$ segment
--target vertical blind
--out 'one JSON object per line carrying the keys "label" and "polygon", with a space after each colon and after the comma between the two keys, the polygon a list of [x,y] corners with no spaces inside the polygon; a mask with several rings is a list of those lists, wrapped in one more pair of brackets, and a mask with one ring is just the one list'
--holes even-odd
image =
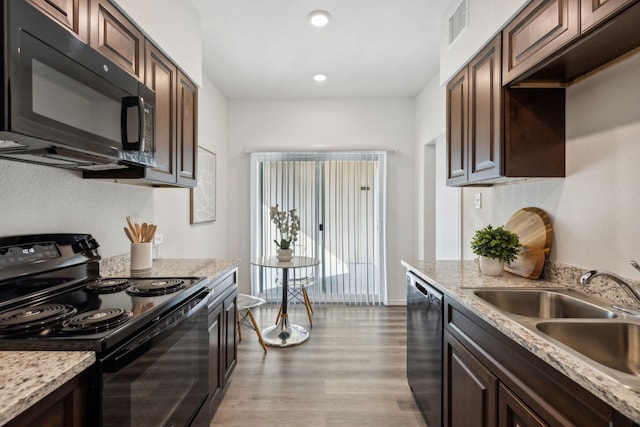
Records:
{"label": "vertical blind", "polygon": [[[342,152],[338,153],[252,153],[251,158],[251,254],[252,258],[276,255],[277,246],[273,241],[281,238],[269,216],[269,208],[277,205],[280,211],[295,209],[300,218],[300,231],[297,242],[293,246],[294,256],[308,256],[320,259],[320,266],[307,269],[292,269],[288,275],[293,281],[313,278],[314,285],[311,290],[314,302],[377,305],[386,300],[386,269],[384,243],[384,223],[386,179],[386,152]],[[281,294],[281,270],[252,267],[252,293],[272,301],[279,301]]]}

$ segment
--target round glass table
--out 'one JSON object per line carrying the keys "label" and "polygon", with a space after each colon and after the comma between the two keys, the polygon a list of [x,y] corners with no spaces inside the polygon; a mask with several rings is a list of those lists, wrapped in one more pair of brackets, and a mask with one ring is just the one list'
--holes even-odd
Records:
{"label": "round glass table", "polygon": [[289,262],[281,262],[275,257],[262,257],[257,259],[251,260],[251,264],[256,266],[268,268],[277,268],[282,269],[282,281],[283,285],[282,302],[282,314],[279,321],[276,325],[265,328],[262,332],[263,339],[267,345],[277,347],[287,347],[297,345],[306,341],[309,337],[309,331],[304,327],[289,323],[287,307],[288,295],[288,274],[290,269],[312,267],[317,265],[321,262],[316,258],[295,256]]}

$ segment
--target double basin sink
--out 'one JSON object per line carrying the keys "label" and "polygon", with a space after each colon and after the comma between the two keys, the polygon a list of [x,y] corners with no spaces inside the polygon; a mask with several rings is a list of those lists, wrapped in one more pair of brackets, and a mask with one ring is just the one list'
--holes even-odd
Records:
{"label": "double basin sink", "polygon": [[603,301],[565,289],[494,289],[472,290],[475,297],[482,299],[504,314],[543,338],[550,339],[585,362],[608,374],[624,386],[640,391],[640,317],[631,316],[608,305]]}

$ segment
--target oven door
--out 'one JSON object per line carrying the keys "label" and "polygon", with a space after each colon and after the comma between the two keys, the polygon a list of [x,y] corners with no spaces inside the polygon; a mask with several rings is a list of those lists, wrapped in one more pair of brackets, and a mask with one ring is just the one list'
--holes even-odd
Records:
{"label": "oven door", "polygon": [[203,292],[168,314],[155,320],[152,326],[120,348],[102,362],[102,427],[189,426],[200,410],[207,411],[206,401],[208,396],[208,331],[207,312],[208,292]]}

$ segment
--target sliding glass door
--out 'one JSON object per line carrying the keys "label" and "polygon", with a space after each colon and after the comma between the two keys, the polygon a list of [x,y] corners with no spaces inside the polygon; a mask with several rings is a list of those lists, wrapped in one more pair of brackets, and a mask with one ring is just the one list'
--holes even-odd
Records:
{"label": "sliding glass door", "polygon": [[[280,237],[269,217],[269,208],[278,205],[280,210],[296,209],[301,219],[301,231],[294,247],[294,255],[316,257],[322,262],[317,268],[306,270],[292,270],[293,279],[313,278],[315,282],[313,291],[315,303],[382,304],[386,299],[384,232],[386,154],[381,152],[343,153],[255,153],[251,155],[252,172],[251,211],[252,258],[263,256],[275,256],[277,247],[273,241]],[[252,292],[271,301],[279,301],[279,271],[256,268],[252,269]]]}

